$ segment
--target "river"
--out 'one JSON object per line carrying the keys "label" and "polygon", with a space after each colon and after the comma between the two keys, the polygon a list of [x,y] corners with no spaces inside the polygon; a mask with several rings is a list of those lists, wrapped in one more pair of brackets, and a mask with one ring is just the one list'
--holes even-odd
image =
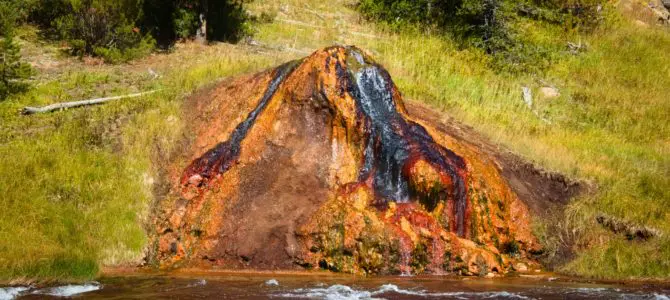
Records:
{"label": "river", "polygon": [[643,284],[613,284],[581,282],[560,277],[538,276],[487,279],[475,278],[429,276],[399,277],[359,277],[325,274],[306,274],[290,275],[234,273],[189,273],[191,274],[153,275],[131,275],[104,277],[97,281],[83,284],[48,287],[8,287],[0,288],[0,300],[11,299],[42,299],[70,297],[82,299],[289,299],[494,299],[670,299],[670,286]]}

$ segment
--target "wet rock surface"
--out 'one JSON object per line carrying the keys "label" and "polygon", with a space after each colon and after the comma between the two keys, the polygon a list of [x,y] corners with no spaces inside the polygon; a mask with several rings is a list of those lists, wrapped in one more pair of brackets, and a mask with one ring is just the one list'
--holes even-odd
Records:
{"label": "wet rock surface", "polygon": [[169,185],[157,206],[154,222],[153,246],[148,256],[150,262],[166,267],[285,269],[327,269],[340,272],[386,274],[450,273],[486,276],[522,269],[513,266],[524,264],[526,272],[540,267],[530,255],[541,250],[529,227],[529,206],[541,210],[546,196],[552,202],[564,202],[574,193],[568,182],[555,193],[532,186],[538,181],[553,179],[523,175],[528,171],[480,140],[470,140],[435,118],[435,114],[420,106],[410,105],[410,114],[389,73],[361,50],[354,47],[332,47],[317,51],[308,57],[265,72],[221,83],[191,98],[184,108],[190,136],[165,177]]}

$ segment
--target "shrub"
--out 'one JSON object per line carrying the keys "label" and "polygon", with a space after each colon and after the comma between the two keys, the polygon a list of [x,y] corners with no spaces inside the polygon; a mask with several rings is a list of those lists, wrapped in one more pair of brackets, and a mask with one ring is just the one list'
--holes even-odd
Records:
{"label": "shrub", "polygon": [[17,7],[15,2],[0,0],[0,100],[4,100],[8,96],[14,93],[21,92],[27,89],[29,85],[25,80],[32,76],[33,71],[30,65],[21,61],[20,48],[14,39],[14,29],[15,23],[20,16],[16,14]]}
{"label": "shrub", "polygon": [[109,1],[101,0],[70,0],[71,11],[55,20],[55,26],[59,37],[69,42],[72,54],[82,56],[88,54],[100,56],[109,62],[121,62],[147,54],[153,48],[154,42],[150,35],[143,35],[135,25],[142,15],[142,0]]}
{"label": "shrub", "polygon": [[20,49],[14,40],[12,34],[7,34],[0,41],[0,100],[3,100],[11,94],[25,91],[30,86],[25,80],[29,78],[32,75],[33,71],[30,65],[21,61]]}
{"label": "shrub", "polygon": [[496,67],[514,72],[521,71],[538,71],[547,66],[551,59],[548,49],[542,45],[531,42],[524,38],[516,23],[522,18],[526,18],[561,25],[567,30],[590,30],[596,27],[602,20],[600,13],[604,0],[450,0],[359,0],[358,9],[366,18],[387,23],[394,31],[410,26],[419,26],[426,31],[446,34],[455,40],[463,47],[474,47],[482,50],[493,57],[492,61]]}
{"label": "shrub", "polygon": [[248,22],[250,18],[244,7],[244,0],[173,0],[169,1],[163,0],[145,0],[144,7],[143,27],[154,35],[162,47],[169,47],[176,39],[187,39],[195,37],[201,26],[200,14],[206,22],[206,36],[208,41],[219,41],[236,42],[249,33]]}
{"label": "shrub", "polygon": [[68,41],[72,56],[92,55],[104,58],[106,62],[116,63],[123,62],[143,56],[151,52],[157,44],[163,48],[169,48],[176,40],[193,38],[201,25],[200,15],[203,15],[207,25],[207,40],[236,42],[250,32],[248,25],[249,16],[244,8],[245,0],[75,0],[0,0],[3,3],[12,3],[13,8],[12,20],[22,22],[27,21],[39,26],[45,36],[55,39]]}
{"label": "shrub", "polygon": [[135,45],[131,48],[126,48],[125,50],[121,50],[115,47],[108,48],[104,47],[97,47],[93,49],[93,55],[101,57],[108,63],[120,63],[125,62],[139,58],[143,57],[150,54],[155,47],[155,41],[149,36],[140,40],[137,45]]}
{"label": "shrub", "polygon": [[157,45],[163,48],[168,48],[177,40],[194,37],[201,25],[200,14],[206,20],[208,40],[235,42],[239,40],[250,31],[247,25],[249,17],[243,7],[246,0],[85,0],[11,0],[20,2],[26,19],[40,27],[43,33],[55,39],[65,40],[70,44],[71,55],[91,55],[103,57],[105,61],[114,63],[123,62],[148,54]]}
{"label": "shrub", "polygon": [[[170,47],[178,38],[176,26],[183,28],[185,24],[176,25],[176,22],[184,23],[175,19],[180,19],[177,1],[157,0],[145,0],[143,4],[143,9],[144,13],[141,21],[139,24],[144,32],[149,32],[156,40],[158,46],[165,49]],[[186,12],[190,10],[185,10],[182,12]]]}
{"label": "shrub", "polygon": [[199,20],[197,12],[194,10],[181,7],[177,7],[172,15],[174,22],[174,27],[176,37],[180,39],[186,39],[193,36],[198,28]]}
{"label": "shrub", "polygon": [[207,39],[213,41],[237,42],[251,31],[247,24],[249,16],[243,6],[244,0],[231,0],[221,1],[209,0],[207,10]]}

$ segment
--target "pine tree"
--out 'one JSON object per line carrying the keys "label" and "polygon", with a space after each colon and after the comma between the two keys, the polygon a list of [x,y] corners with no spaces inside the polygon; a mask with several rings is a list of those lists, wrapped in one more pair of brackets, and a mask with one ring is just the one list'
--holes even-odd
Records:
{"label": "pine tree", "polygon": [[26,80],[32,75],[33,71],[30,65],[21,61],[20,48],[14,38],[14,27],[13,20],[9,17],[11,14],[11,7],[5,2],[0,2],[0,17],[2,20],[0,26],[0,101],[5,99],[11,94],[26,90],[29,86]]}

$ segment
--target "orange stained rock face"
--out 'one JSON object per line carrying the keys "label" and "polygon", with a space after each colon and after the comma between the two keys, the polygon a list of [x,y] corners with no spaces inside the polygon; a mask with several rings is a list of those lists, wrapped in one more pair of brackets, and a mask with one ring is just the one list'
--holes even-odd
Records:
{"label": "orange stained rock face", "polygon": [[223,84],[195,99],[184,114],[191,116],[192,142],[179,161],[171,176],[172,186],[156,219],[156,249],[150,256],[163,267],[185,265],[230,268],[321,268],[354,273],[434,273],[457,272],[462,274],[505,273],[515,261],[527,261],[529,252],[539,247],[529,230],[527,208],[517,198],[500,175],[494,161],[469,144],[438,132],[430,123],[408,114],[400,94],[387,71],[356,47],[331,47],[318,51],[304,59],[288,63],[270,71]]}

